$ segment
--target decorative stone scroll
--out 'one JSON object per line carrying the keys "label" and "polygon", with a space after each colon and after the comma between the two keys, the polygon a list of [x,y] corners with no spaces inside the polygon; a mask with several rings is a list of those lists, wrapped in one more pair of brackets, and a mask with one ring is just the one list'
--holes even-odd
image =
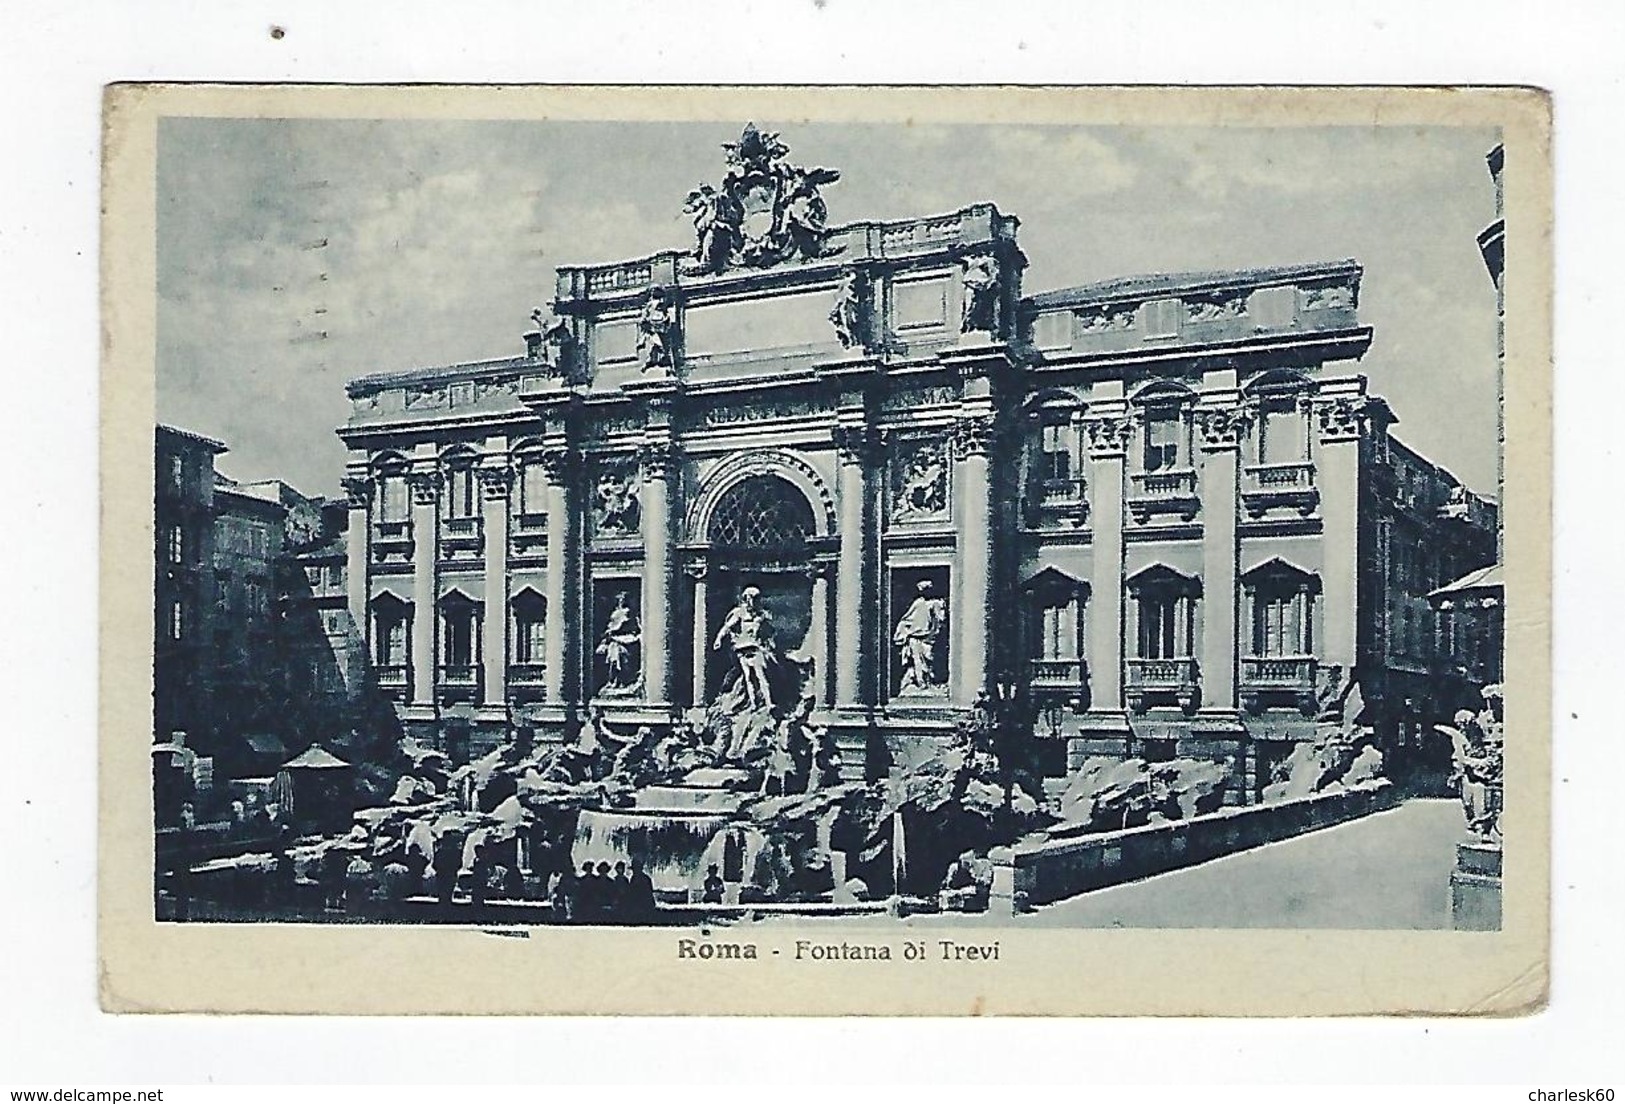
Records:
{"label": "decorative stone scroll", "polygon": [[434,470],[415,470],[407,473],[405,477],[410,488],[413,500],[416,505],[434,505],[437,501],[441,477],[439,472]]}
{"label": "decorative stone scroll", "polygon": [[551,445],[543,448],[537,455],[549,483],[555,486],[564,486],[581,467],[581,458],[578,452],[563,445]]}
{"label": "decorative stone scroll", "polygon": [[1231,292],[1215,294],[1186,296],[1185,301],[1187,320],[1196,323],[1212,322],[1239,319],[1246,314],[1248,292]]}
{"label": "decorative stone scroll", "polygon": [[484,497],[489,500],[498,500],[507,498],[514,480],[514,469],[506,464],[480,466],[475,469]]}
{"label": "decorative stone scroll", "polygon": [[1250,416],[1248,410],[1238,407],[1214,407],[1210,408],[1198,408],[1195,413],[1196,424],[1201,436],[1202,447],[1210,451],[1238,448],[1242,438],[1246,435],[1250,422]]}
{"label": "decorative stone scroll", "polygon": [[1077,332],[1086,335],[1133,330],[1137,318],[1138,304],[1107,304],[1083,308],[1075,312]]}
{"label": "decorative stone scroll", "polygon": [[974,456],[986,456],[990,450],[995,431],[995,418],[992,412],[962,415],[953,424],[953,444],[956,457],[961,459]]}
{"label": "decorative stone scroll", "polygon": [[1134,426],[1131,417],[1123,416],[1092,417],[1083,419],[1081,424],[1087,436],[1090,454],[1096,458],[1112,458],[1126,455]]}
{"label": "decorative stone scroll", "polygon": [[368,475],[347,475],[341,481],[341,485],[346,494],[348,507],[352,509],[365,509],[370,503],[374,487],[374,480]]}
{"label": "decorative stone scroll", "polygon": [[1354,288],[1346,284],[1335,284],[1309,287],[1302,289],[1303,307],[1307,309],[1353,309],[1356,305]]}
{"label": "decorative stone scroll", "polygon": [[1321,438],[1325,441],[1355,440],[1362,436],[1368,423],[1367,404],[1364,397],[1346,396],[1317,400],[1315,404],[1317,410]]}
{"label": "decorative stone scroll", "polygon": [[838,424],[832,428],[832,438],[838,451],[842,463],[869,465],[877,462],[882,453],[882,438],[873,426],[852,424]]}
{"label": "decorative stone scroll", "polygon": [[674,443],[668,439],[647,440],[639,447],[637,456],[645,477],[654,480],[665,480],[675,471],[676,451]]}

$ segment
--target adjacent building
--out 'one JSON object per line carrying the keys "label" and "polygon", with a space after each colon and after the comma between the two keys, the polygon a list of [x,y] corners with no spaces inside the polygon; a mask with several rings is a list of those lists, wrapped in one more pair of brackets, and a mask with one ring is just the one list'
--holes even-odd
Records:
{"label": "adjacent building", "polygon": [[224,778],[276,766],[285,758],[289,743],[331,735],[332,723],[342,723],[355,674],[336,676],[333,669],[354,663],[350,629],[317,610],[324,587],[343,610],[343,571],[323,574],[314,588],[308,584],[306,566],[343,539],[341,531],[323,526],[344,524],[345,510],[328,510],[278,479],[239,484],[216,471],[215,458],[228,450],[222,442],[162,425],[156,432],[154,741],[164,746],[182,732],[186,751],[203,756]]}
{"label": "adjacent building", "polygon": [[155,433],[154,568],[154,742],[168,740],[176,731],[194,733],[212,728],[214,587],[213,582],[215,457],[227,450],[222,442],[172,427],[158,426]]}
{"label": "adjacent building", "polygon": [[738,628],[766,610],[773,669],[799,671],[852,776],[880,774],[946,735],[982,693],[1026,689],[1045,705],[1033,752],[1055,774],[1089,754],[1204,755],[1234,764],[1233,801],[1254,800],[1273,764],[1358,686],[1368,720],[1390,739],[1458,705],[1436,669],[1457,654],[1424,598],[1431,588],[1495,557],[1496,508],[1392,437],[1396,416],[1357,370],[1373,334],[1359,319],[1361,268],[1353,262],[1131,278],[1027,295],[1018,220],[987,203],[917,219],[824,227],[817,185],[828,181],[744,140],[722,188],[742,199],[696,191],[697,249],[561,269],[522,356],[363,376],[349,385],[345,606],[371,676],[407,730],[461,758],[522,725],[559,740],[591,705],[619,724],[660,726],[744,676],[758,642]]}

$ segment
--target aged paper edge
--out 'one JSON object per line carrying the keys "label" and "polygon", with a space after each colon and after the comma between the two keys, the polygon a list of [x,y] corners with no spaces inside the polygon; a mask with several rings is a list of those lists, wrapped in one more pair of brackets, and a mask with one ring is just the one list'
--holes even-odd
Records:
{"label": "aged paper edge", "polygon": [[[1540,90],[1509,88],[807,88],[194,85],[110,85],[104,100],[98,976],[102,1008],[116,1012],[405,1014],[940,1015],[1516,1015],[1537,1012],[1547,1000],[1549,949],[1552,173],[1550,96]],[[827,121],[995,122],[1229,126],[1380,125],[1499,125],[1508,154],[1505,182],[1509,287],[1506,323],[1507,794],[1504,926],[1499,933],[1358,931],[942,929],[940,934],[1002,941],[999,963],[677,961],[678,930],[532,929],[524,940],[464,929],[398,926],[159,924],[152,919],[150,802],[152,469],[155,384],[155,170],[157,121],[164,116],[672,120],[762,117]],[[809,929],[814,939],[869,937],[896,943],[915,933],[896,929]],[[796,929],[774,929],[779,944],[794,943]]]}

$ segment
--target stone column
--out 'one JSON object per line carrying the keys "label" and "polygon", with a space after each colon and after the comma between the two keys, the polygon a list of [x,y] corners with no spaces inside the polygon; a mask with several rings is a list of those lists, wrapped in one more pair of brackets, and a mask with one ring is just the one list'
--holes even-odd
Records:
{"label": "stone column", "polygon": [[867,468],[874,463],[878,450],[878,435],[872,427],[854,421],[835,427],[835,441],[839,451],[838,502],[839,536],[837,601],[835,637],[836,708],[854,709],[869,703],[871,644],[865,637],[864,609],[871,593],[869,581],[870,536]]}
{"label": "stone column", "polygon": [[693,581],[693,592],[692,660],[690,706],[701,707],[707,702],[707,675],[710,653],[710,632],[707,577],[709,565],[702,559],[689,562],[684,570]]}
{"label": "stone column", "polygon": [[1234,712],[1237,704],[1237,671],[1238,541],[1237,532],[1239,448],[1246,429],[1246,414],[1234,405],[1199,407],[1196,414],[1202,452],[1201,485],[1201,511],[1203,530],[1203,614],[1200,659],[1201,709]]}
{"label": "stone column", "polygon": [[988,455],[993,435],[994,414],[991,408],[980,407],[961,413],[954,426],[956,559],[958,571],[948,601],[959,610],[953,621],[958,630],[950,654],[952,698],[957,705],[969,706],[988,681],[989,633],[996,619],[992,570],[992,508],[988,470]]}
{"label": "stone column", "polygon": [[668,437],[646,441],[640,452],[642,466],[640,526],[644,545],[644,569],[642,581],[642,647],[645,701],[651,705],[666,706],[672,699],[670,669],[671,639],[669,631],[672,569],[669,479],[673,471],[673,445]]}
{"label": "stone column", "polygon": [[413,565],[412,688],[411,698],[412,710],[421,720],[432,716],[435,704],[436,680],[436,601],[437,507],[440,473],[435,468],[419,468],[408,473],[412,502]]}
{"label": "stone column", "polygon": [[547,570],[545,580],[544,665],[544,699],[550,703],[561,704],[565,701],[566,631],[570,619],[567,605],[569,589],[566,584],[573,560],[571,545],[574,531],[570,487],[575,465],[575,455],[561,445],[546,449],[542,455],[547,484]]}
{"label": "stone column", "polygon": [[828,565],[819,561],[811,570],[812,585],[810,622],[807,637],[807,650],[811,655],[814,667],[811,685],[815,704],[822,705],[828,700],[830,679],[829,661],[831,653],[828,630]]}
{"label": "stone column", "polygon": [[1358,660],[1357,615],[1359,596],[1359,560],[1361,553],[1372,554],[1375,549],[1361,549],[1359,539],[1359,444],[1367,422],[1364,393],[1326,395],[1315,402],[1319,432],[1316,478],[1321,492],[1324,608],[1321,663],[1340,666],[1346,679]]}
{"label": "stone column", "polygon": [[1086,420],[1092,471],[1090,486],[1093,547],[1088,643],[1091,699],[1091,712],[1120,715],[1123,710],[1123,658],[1124,594],[1123,566],[1124,466],[1132,425],[1126,410],[1114,406]]}
{"label": "stone column", "polygon": [[482,628],[483,680],[482,712],[489,719],[505,720],[507,716],[508,602],[507,570],[509,498],[513,472],[504,459],[498,464],[477,468],[482,490],[484,581],[485,592]]}
{"label": "stone column", "polygon": [[370,662],[372,654],[370,646],[372,629],[368,607],[368,557],[370,538],[370,504],[375,488],[375,482],[362,471],[344,477],[343,487],[346,492],[349,510],[346,527],[346,589],[352,654],[347,657],[344,674],[346,685],[353,689]]}

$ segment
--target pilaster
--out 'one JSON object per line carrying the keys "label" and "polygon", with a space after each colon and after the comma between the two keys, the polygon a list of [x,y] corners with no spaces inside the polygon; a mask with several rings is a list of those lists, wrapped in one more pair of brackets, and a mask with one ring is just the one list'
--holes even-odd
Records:
{"label": "pilaster", "polygon": [[547,562],[544,586],[546,605],[544,628],[544,699],[556,705],[563,704],[573,689],[572,672],[567,670],[570,633],[577,619],[571,605],[575,588],[569,585],[571,572],[577,559],[573,487],[579,465],[579,455],[562,444],[551,444],[541,455],[547,483]]}
{"label": "pilaster", "polygon": [[1239,486],[1239,450],[1249,422],[1246,414],[1237,404],[1234,369],[1218,373],[1223,389],[1206,393],[1195,415],[1201,459],[1200,491],[1203,534],[1203,609],[1199,676],[1203,712],[1237,714],[1238,567],[1239,548],[1237,533]]}
{"label": "pilaster", "polygon": [[1090,416],[1081,422],[1086,433],[1091,473],[1091,520],[1093,543],[1090,604],[1087,627],[1091,727],[1126,732],[1123,691],[1124,557],[1123,535],[1125,459],[1134,427],[1126,405],[1120,398],[1104,396],[1091,405]]}
{"label": "pilaster", "polygon": [[1360,443],[1368,428],[1363,378],[1345,381],[1327,381],[1313,402],[1318,450],[1316,470],[1322,493],[1323,540],[1323,609],[1321,662],[1352,671],[1358,658],[1359,558],[1361,554],[1359,524],[1359,485]]}
{"label": "pilaster", "polygon": [[670,506],[670,480],[674,470],[674,447],[668,432],[661,432],[645,441],[638,454],[644,471],[641,483],[641,527],[644,544],[644,569],[642,581],[642,623],[645,700],[649,705],[667,705],[672,699],[670,660],[672,641],[670,631],[670,585],[673,569]]}
{"label": "pilaster", "polygon": [[436,671],[436,628],[437,608],[435,591],[437,538],[437,502],[441,480],[439,471],[430,459],[407,473],[412,502],[413,564],[413,609],[411,651],[412,679],[410,719],[419,720],[433,719],[435,711]]}
{"label": "pilaster", "polygon": [[352,690],[356,688],[358,679],[371,659],[371,620],[368,614],[368,593],[369,589],[368,558],[371,529],[370,510],[376,484],[363,468],[353,468],[342,480],[349,510],[346,525],[346,592],[351,638],[360,655],[358,663],[354,658],[346,665],[344,676]]}
{"label": "pilaster", "polygon": [[992,508],[988,464],[994,434],[995,416],[990,401],[965,402],[954,425],[955,487],[956,577],[949,598],[958,612],[953,621],[957,631],[950,657],[954,703],[968,707],[987,686],[990,634],[996,618],[992,569]]}
{"label": "pilaster", "polygon": [[861,417],[840,420],[832,432],[839,456],[837,491],[839,533],[836,630],[836,708],[858,709],[871,704],[874,664],[873,643],[866,631],[864,612],[874,592],[871,577],[873,506],[869,491],[880,454],[879,434]]}
{"label": "pilaster", "polygon": [[484,606],[482,625],[483,673],[482,719],[489,720],[507,719],[508,599],[507,571],[509,498],[514,473],[504,454],[507,443],[488,441],[488,450],[496,443],[498,458],[477,469],[482,495],[483,520]]}

